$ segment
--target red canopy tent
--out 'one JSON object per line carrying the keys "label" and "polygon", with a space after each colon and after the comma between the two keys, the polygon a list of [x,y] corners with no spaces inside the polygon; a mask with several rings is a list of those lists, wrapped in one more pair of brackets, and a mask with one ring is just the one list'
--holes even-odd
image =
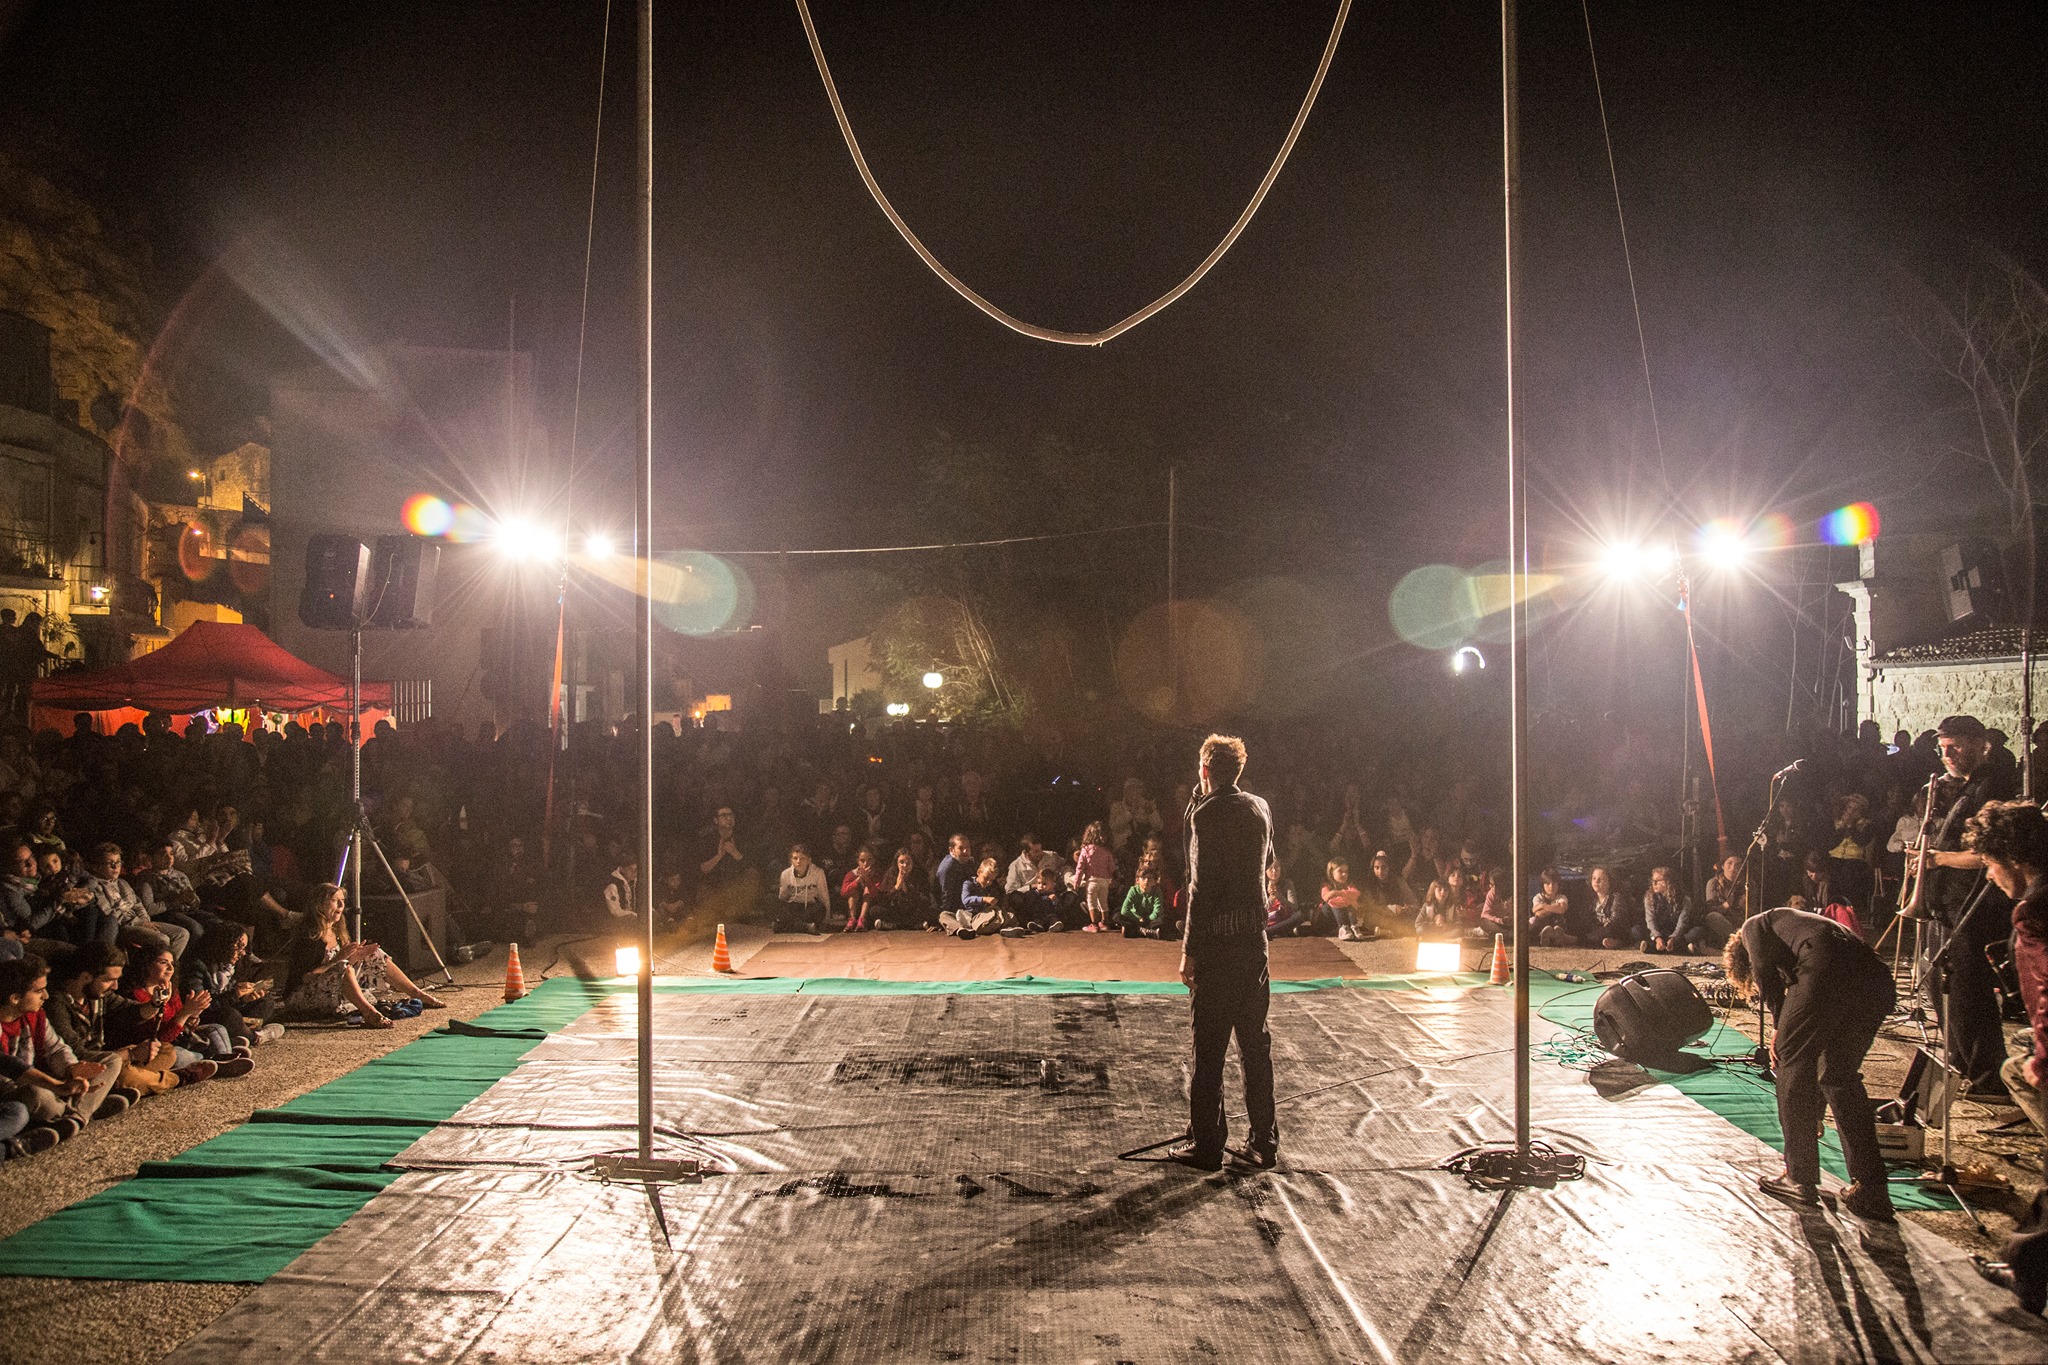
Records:
{"label": "red canopy tent", "polygon": [[[107,670],[58,674],[33,683],[31,705],[59,728],[67,728],[74,712],[159,711],[180,715],[217,708],[250,709],[297,714],[321,709],[346,713],[350,696],[347,679],[318,668],[294,656],[253,625],[197,621],[168,644],[149,654]],[[391,704],[390,683],[365,681],[362,686],[363,709],[388,711]]]}

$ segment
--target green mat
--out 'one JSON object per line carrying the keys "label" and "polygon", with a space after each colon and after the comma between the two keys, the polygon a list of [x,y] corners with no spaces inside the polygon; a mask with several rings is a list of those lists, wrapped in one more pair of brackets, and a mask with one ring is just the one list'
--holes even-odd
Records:
{"label": "green mat", "polygon": [[[133,1178],[64,1209],[0,1242],[0,1275],[241,1283],[263,1282],[333,1230],[400,1175],[386,1163],[510,1072],[535,1045],[609,997],[634,991],[632,981],[564,978],[543,982],[523,999],[450,1024],[167,1161],[146,1163]],[[994,981],[896,982],[859,979],[720,978],[658,980],[658,993],[874,995],[1013,994],[1171,995],[1185,992],[1177,982],[1060,980],[1027,976]],[[1773,1092],[1758,1077],[1714,1066],[1690,1075],[1650,1073],[1774,1148],[1781,1146]],[[1607,985],[1536,973],[1532,978],[1532,1001],[1543,1017],[1564,1027],[1590,1031],[1593,998]],[[1275,994],[1335,989],[1410,989],[1484,986],[1483,974],[1392,976],[1273,982]],[[1719,1057],[1747,1054],[1753,1045],[1738,1031],[1718,1022],[1699,1051]],[[1904,1209],[1953,1208],[1947,1198],[1894,1184],[1894,1200]],[[1823,1142],[1823,1164],[1844,1175],[1839,1147],[1831,1133]],[[163,1256],[137,1255],[137,1248],[163,1249]]]}
{"label": "green mat", "polygon": [[[1689,1098],[1781,1153],[1784,1147],[1774,1087],[1752,1069],[1715,1066],[1684,1074],[1645,1068],[1655,1080],[1671,1085]],[[1544,1018],[1563,1027],[1590,1033],[1593,1026],[1593,1004],[1608,982],[1577,986],[1538,974],[1531,978],[1532,1007]],[[1687,1050],[1709,1058],[1726,1059],[1753,1055],[1756,1041],[1718,1018],[1704,1039]],[[1895,1206],[1903,1210],[1954,1210],[1958,1205],[1943,1191],[1893,1180],[1890,1191]],[[1823,1168],[1846,1181],[1849,1177],[1837,1135],[1830,1124],[1820,1141]]]}

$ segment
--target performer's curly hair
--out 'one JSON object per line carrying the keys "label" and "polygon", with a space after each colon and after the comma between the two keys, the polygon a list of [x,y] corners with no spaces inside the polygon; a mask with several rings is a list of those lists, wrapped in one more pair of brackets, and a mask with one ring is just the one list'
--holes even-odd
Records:
{"label": "performer's curly hair", "polygon": [[1753,965],[1750,954],[1741,934],[1738,932],[1729,936],[1723,949],[1723,965],[1725,976],[1741,995],[1747,997],[1754,995],[1756,987]]}
{"label": "performer's curly hair", "polygon": [[2048,815],[2033,801],[1987,802],[1968,822],[1963,838],[1965,848],[1986,858],[2017,866],[2024,865],[2041,872],[2048,872]]}

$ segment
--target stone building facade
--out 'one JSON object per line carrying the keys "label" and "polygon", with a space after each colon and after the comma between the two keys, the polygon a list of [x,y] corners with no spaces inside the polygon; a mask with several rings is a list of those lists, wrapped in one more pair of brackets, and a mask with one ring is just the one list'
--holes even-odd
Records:
{"label": "stone building facade", "polygon": [[[1918,735],[1951,714],[1966,713],[2011,736],[2022,735],[2021,633],[2016,625],[1974,618],[1952,621],[1941,552],[1955,537],[1892,537],[1860,546],[1859,579],[1834,585],[1854,601],[1858,721],[1875,721],[1887,738],[1900,729]],[[2048,714],[2048,647],[2048,632],[2042,632],[2033,666],[2036,719]]]}

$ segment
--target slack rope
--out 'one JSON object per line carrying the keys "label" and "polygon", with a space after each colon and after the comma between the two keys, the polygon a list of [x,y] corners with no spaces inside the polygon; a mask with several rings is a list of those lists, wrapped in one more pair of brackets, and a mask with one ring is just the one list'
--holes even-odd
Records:
{"label": "slack rope", "polygon": [[885,194],[867,162],[831,74],[807,0],[795,0],[802,24],[838,126],[860,177],[876,203],[906,243],[944,283],[994,321],[1021,335],[1060,345],[1101,346],[1164,310],[1196,286],[1235,244],[1260,207],[1284,167],[1313,108],[1333,60],[1348,17],[1351,0],[1339,0],[1335,20],[1308,91],[1277,154],[1239,217],[1211,252],[1184,279],[1149,304],[1099,332],[1077,332],[1043,327],[1017,318],[971,288],[943,264],[910,227]]}

